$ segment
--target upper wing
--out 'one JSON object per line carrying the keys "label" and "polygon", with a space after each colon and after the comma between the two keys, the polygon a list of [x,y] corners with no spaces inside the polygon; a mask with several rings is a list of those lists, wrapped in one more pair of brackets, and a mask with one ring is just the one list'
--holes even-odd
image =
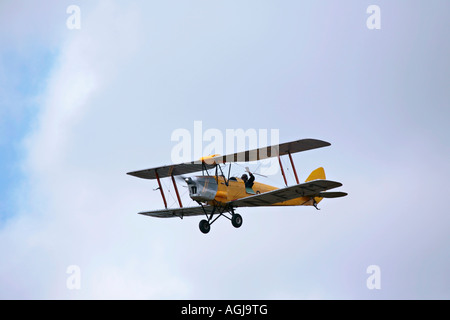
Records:
{"label": "upper wing", "polygon": [[169,209],[165,209],[152,211],[143,212],[139,212],[139,214],[155,217],[163,218],[178,217],[182,218],[185,216],[189,216],[204,215],[205,213],[209,214],[213,211],[213,206],[203,206],[203,208],[200,206],[196,207],[189,207]]}
{"label": "upper wing", "polygon": [[191,173],[200,171],[204,169],[210,169],[216,166],[213,164],[208,164],[197,161],[195,162],[184,163],[178,164],[170,165],[153,168],[142,170],[137,171],[129,172],[127,174],[141,178],[148,179],[156,179],[157,177],[162,178],[179,175]]}
{"label": "upper wing", "polygon": [[229,162],[244,162],[255,161],[294,153],[328,146],[331,144],[322,140],[312,139],[303,139],[277,145],[250,150],[223,156],[210,157],[202,158],[201,160],[178,164],[164,166],[136,171],[126,173],[140,178],[151,179],[162,178],[196,172],[206,169],[212,169],[217,164]]}
{"label": "upper wing", "polygon": [[[342,186],[342,184],[338,182],[327,180],[316,180],[308,182],[267,192],[232,201],[228,203],[234,207],[247,207],[266,206],[297,198],[302,197],[319,197],[325,195],[326,198],[326,193],[321,193],[324,191]],[[343,196],[347,194],[342,192],[343,193],[334,193],[333,196]]]}
{"label": "upper wing", "polygon": [[241,152],[222,156],[213,157],[209,159],[205,159],[205,163],[215,163],[238,162],[246,162],[262,160],[273,157],[275,157],[313,149],[329,146],[331,145],[330,143],[325,141],[314,139],[303,139],[299,140],[271,146]]}

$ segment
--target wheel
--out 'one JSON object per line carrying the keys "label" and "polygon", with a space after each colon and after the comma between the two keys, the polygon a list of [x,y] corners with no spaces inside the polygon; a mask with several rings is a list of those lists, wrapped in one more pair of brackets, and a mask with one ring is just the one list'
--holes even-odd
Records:
{"label": "wheel", "polygon": [[242,224],[243,220],[241,215],[237,214],[233,214],[232,217],[231,222],[232,220],[232,224],[235,228],[239,228]]}
{"label": "wheel", "polygon": [[199,224],[200,231],[205,234],[207,234],[210,230],[210,225],[208,221],[206,220],[201,220]]}

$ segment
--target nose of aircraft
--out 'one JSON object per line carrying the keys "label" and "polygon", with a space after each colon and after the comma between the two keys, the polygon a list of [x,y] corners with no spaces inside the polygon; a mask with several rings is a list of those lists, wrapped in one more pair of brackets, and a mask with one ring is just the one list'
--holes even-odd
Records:
{"label": "nose of aircraft", "polygon": [[196,201],[209,201],[214,199],[217,192],[218,187],[217,183],[213,177],[203,176],[199,177],[186,178],[185,180],[188,185],[189,194],[192,199]]}

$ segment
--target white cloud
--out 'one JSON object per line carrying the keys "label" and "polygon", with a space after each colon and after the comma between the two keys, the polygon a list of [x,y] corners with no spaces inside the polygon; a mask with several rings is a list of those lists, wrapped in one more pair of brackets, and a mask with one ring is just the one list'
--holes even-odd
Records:
{"label": "white cloud", "polygon": [[[1,228],[0,255],[7,258],[0,263],[0,296],[6,298],[314,298],[372,298],[365,287],[368,264],[380,264],[383,275],[383,297],[406,296],[395,276],[403,276],[410,263],[418,263],[429,248],[437,248],[437,254],[427,257],[436,262],[448,244],[445,235],[448,219],[438,215],[443,206],[434,206],[426,220],[420,213],[427,208],[421,185],[413,183],[412,174],[423,168],[421,159],[402,167],[401,151],[389,144],[389,152],[378,156],[367,148],[355,150],[369,134],[362,130],[361,137],[355,137],[353,122],[361,129],[367,122],[339,115],[347,129],[336,132],[336,124],[326,131],[333,117],[323,117],[321,131],[339,142],[328,150],[302,156],[298,170],[304,177],[319,161],[323,162],[330,178],[342,180],[349,197],[321,203],[322,211],[317,212],[312,208],[273,208],[240,210],[245,220],[242,229],[234,230],[226,219],[219,220],[207,236],[198,231],[198,219],[152,219],[137,215],[137,211],[159,208],[162,204],[155,183],[126,176],[125,172],[170,162],[171,132],[181,126],[189,129],[200,114],[206,127],[229,128],[280,126],[280,141],[288,134],[299,138],[299,115],[312,115],[310,110],[288,110],[291,117],[273,111],[272,101],[257,108],[248,105],[253,93],[262,104],[265,98],[283,95],[282,85],[296,63],[295,54],[282,56],[283,63],[271,60],[281,54],[271,44],[277,33],[268,33],[270,10],[263,6],[253,25],[248,19],[254,12],[254,6],[243,7],[234,17],[235,8],[218,2],[206,11],[185,4],[175,8],[133,3],[120,5],[104,0],[91,7],[81,6],[82,18],[81,31],[66,31],[55,67],[48,81],[43,103],[33,131],[26,140],[27,156],[23,164],[27,179],[22,191],[25,197],[19,213]],[[66,289],[68,265],[79,265],[81,272],[81,290]],[[423,242],[414,234],[423,231],[422,225],[435,229]],[[437,174],[418,174],[428,187],[437,180]],[[388,138],[380,134],[371,138],[384,147]],[[409,243],[421,249],[419,254],[403,248]],[[302,122],[303,130],[314,130],[316,125]],[[409,160],[418,155],[410,147],[406,148]],[[272,61],[268,64],[252,63],[252,54],[260,61]],[[290,47],[287,32],[284,41],[275,44]],[[439,275],[443,269],[432,263],[431,268]],[[272,87],[275,92],[261,92],[264,86]],[[413,275],[427,276],[414,268]],[[421,203],[409,202],[410,195]],[[214,19],[219,16],[223,18],[216,25]],[[319,84],[322,75],[314,74]],[[315,72],[314,64],[306,72]],[[241,79],[255,79],[256,84]],[[426,142],[419,144],[429,151]],[[433,163],[442,164],[442,160],[434,159]]]}
{"label": "white cloud", "polygon": [[[79,263],[85,275],[81,297],[123,297],[134,296],[147,292],[143,297],[152,297],[177,290],[175,285],[167,288],[160,283],[158,288],[159,276],[145,277],[146,272],[132,272],[137,263],[130,265],[129,261],[137,258],[120,241],[130,242],[130,237],[122,238],[121,228],[139,228],[140,221],[133,219],[134,224],[129,225],[130,214],[134,217],[137,210],[130,210],[128,203],[133,203],[134,197],[123,193],[124,188],[119,185],[128,181],[123,169],[111,171],[111,166],[103,173],[89,167],[89,156],[82,147],[89,145],[90,141],[77,141],[76,136],[88,127],[84,124],[96,107],[93,98],[95,94],[108,95],[107,86],[116,77],[116,68],[124,68],[137,48],[136,36],[128,36],[139,34],[138,26],[141,16],[135,9],[117,6],[109,2],[101,2],[95,9],[84,16],[83,29],[68,36],[49,80],[42,107],[34,130],[26,140],[28,154],[24,167],[28,180],[23,190],[29,197],[18,216],[12,219],[3,228],[1,235],[2,242],[11,244],[2,248],[3,253],[13,258],[1,267],[2,283],[2,297],[41,298],[70,297],[73,292],[64,287],[66,266]],[[137,283],[151,282],[147,291],[133,289],[123,292],[123,285],[131,281]],[[107,154],[103,154],[102,163],[114,162]],[[120,256],[119,269],[114,266]],[[146,195],[136,190],[144,200]],[[129,243],[131,247],[136,244],[135,239]],[[106,251],[107,256],[103,261],[102,256]],[[152,259],[152,269],[157,261]],[[94,131],[102,127],[95,125]],[[72,151],[77,158],[70,157]],[[101,23],[93,23],[100,18]],[[160,270],[161,275],[168,271]],[[117,252],[112,248],[120,248]],[[174,277],[173,284],[177,283]]]}

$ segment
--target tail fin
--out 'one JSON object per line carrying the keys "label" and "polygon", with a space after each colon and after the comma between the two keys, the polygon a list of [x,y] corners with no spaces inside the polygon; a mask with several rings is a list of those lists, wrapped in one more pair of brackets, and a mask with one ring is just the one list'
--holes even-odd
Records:
{"label": "tail fin", "polygon": [[325,172],[323,167],[320,167],[311,172],[311,173],[308,177],[305,182],[311,181],[314,180],[322,179],[326,179]]}
{"label": "tail fin", "polygon": [[[326,179],[325,172],[323,167],[320,167],[311,172],[311,173],[308,177],[305,182],[321,179]],[[317,206],[317,204],[324,198],[322,197],[314,197],[314,199],[311,199],[308,204],[311,205],[313,205],[316,209],[320,210],[319,209]]]}

